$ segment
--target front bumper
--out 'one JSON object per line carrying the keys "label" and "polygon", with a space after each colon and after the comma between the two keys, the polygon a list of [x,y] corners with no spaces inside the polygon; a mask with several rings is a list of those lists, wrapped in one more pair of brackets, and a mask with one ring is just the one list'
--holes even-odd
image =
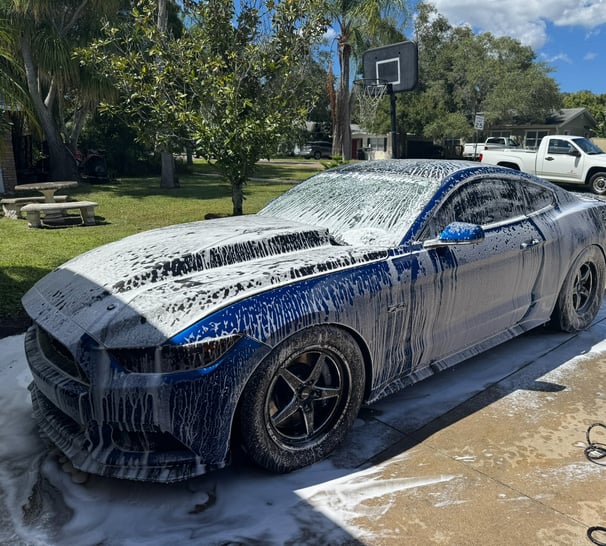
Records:
{"label": "front bumper", "polygon": [[187,479],[224,466],[228,463],[231,426],[240,395],[253,368],[251,364],[263,356],[269,349],[246,337],[228,352],[210,373],[193,372],[165,374],[141,374],[127,373],[113,364],[104,350],[88,340],[83,342],[78,361],[70,360],[58,341],[52,340],[59,350],[49,348],[47,333],[35,326],[26,333],[25,350],[34,381],[30,386],[35,417],[43,434],[67,456],[76,468],[86,472],[111,477],[167,483]]}

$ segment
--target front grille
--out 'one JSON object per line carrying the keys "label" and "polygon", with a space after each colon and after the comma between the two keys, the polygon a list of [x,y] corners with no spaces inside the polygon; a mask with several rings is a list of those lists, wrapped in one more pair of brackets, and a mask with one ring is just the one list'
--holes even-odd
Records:
{"label": "front grille", "polygon": [[185,452],[189,451],[186,447],[173,436],[166,432],[162,432],[156,427],[150,427],[151,430],[144,432],[145,431],[132,432],[115,427],[112,427],[111,436],[113,442],[119,449],[129,452]]}
{"label": "front grille", "polygon": [[88,384],[88,380],[84,373],[75,360],[71,352],[60,342],[39,326],[36,327],[39,346],[47,360],[57,368],[74,379],[86,384]]}

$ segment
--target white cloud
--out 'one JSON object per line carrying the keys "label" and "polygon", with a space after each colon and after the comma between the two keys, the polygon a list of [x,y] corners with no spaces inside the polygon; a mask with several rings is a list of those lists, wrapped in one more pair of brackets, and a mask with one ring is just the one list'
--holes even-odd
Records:
{"label": "white cloud", "polygon": [[550,0],[546,2],[542,0],[484,0],[480,3],[475,0],[431,0],[438,11],[448,19],[450,23],[457,26],[467,24],[480,31],[489,32],[497,36],[509,36],[517,39],[536,50],[541,48],[547,40],[547,22],[560,26],[580,26],[591,30],[606,23],[606,0]]}
{"label": "white cloud", "polygon": [[325,40],[330,41],[337,37],[337,32],[334,28],[330,27],[329,26],[323,36],[324,41]]}
{"label": "white cloud", "polygon": [[558,16],[553,19],[554,24],[561,26],[580,26],[592,29],[602,24],[606,23],[606,1],[602,0],[597,0],[587,1],[577,0],[579,5],[571,7],[567,2],[568,7]]}
{"label": "white cloud", "polygon": [[583,60],[588,61],[593,61],[595,58],[596,60],[597,55],[595,52],[588,52],[583,58]]}
{"label": "white cloud", "polygon": [[540,54],[541,61],[547,62],[548,64],[559,62],[564,62],[568,64],[572,64],[572,60],[567,54],[563,53],[558,53],[560,54],[550,55]]}

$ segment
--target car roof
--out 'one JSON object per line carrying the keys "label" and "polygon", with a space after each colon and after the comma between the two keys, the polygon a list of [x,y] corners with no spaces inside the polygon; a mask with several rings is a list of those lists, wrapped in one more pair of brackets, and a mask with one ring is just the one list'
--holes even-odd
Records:
{"label": "car roof", "polygon": [[435,180],[442,180],[451,174],[461,170],[481,167],[478,162],[459,160],[414,159],[413,159],[393,159],[389,160],[367,161],[349,164],[338,168],[341,172],[352,172],[367,173],[408,175],[416,177],[427,178]]}

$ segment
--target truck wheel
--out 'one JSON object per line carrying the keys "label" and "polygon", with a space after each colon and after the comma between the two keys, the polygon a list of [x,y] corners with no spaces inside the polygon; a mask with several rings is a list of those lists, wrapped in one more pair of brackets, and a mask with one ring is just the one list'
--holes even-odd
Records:
{"label": "truck wheel", "polygon": [[606,195],[606,172],[598,172],[591,176],[589,182],[589,186],[592,192],[598,195]]}

